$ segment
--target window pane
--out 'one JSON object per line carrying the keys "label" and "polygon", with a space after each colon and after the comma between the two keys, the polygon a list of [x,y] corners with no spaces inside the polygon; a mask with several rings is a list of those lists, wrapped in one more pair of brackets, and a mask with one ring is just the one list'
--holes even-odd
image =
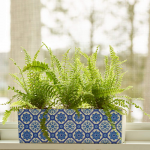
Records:
{"label": "window pane", "polygon": [[[25,48],[32,57],[40,47],[42,42],[46,43],[47,46],[50,47],[56,56],[61,59],[63,54],[71,47],[71,55],[74,51],[75,47],[80,47],[82,51],[89,55],[96,50],[96,46],[100,45],[100,49],[98,56],[97,65],[102,72],[104,71],[104,55],[109,55],[109,45],[111,45],[119,56],[121,60],[127,59],[127,62],[123,66],[123,70],[128,72],[124,75],[122,87],[125,87],[129,85],[133,86],[133,90],[128,91],[124,93],[134,98],[141,97],[145,99],[144,101],[134,99],[134,102],[141,106],[146,112],[150,114],[150,102],[149,98],[150,90],[150,34],[149,29],[150,27],[149,1],[135,1],[129,0],[125,1],[117,0],[110,1],[96,0],[69,0],[28,0],[24,1],[15,0],[0,1],[0,45],[0,103],[3,103],[7,101],[12,97],[14,93],[7,89],[8,85],[20,88],[13,80],[9,73],[19,73],[18,69],[9,58],[13,58],[21,68],[25,64],[24,55],[21,46]],[[139,109],[135,109],[135,107],[131,106],[131,111],[128,111],[127,122],[135,122],[150,121],[149,119],[143,116],[143,112]],[[44,60],[45,56],[47,58],[46,62],[50,61],[49,60],[46,49],[47,48],[43,48],[39,56],[39,60]],[[2,120],[2,115],[5,109],[9,109],[9,106],[0,106],[0,123]],[[15,112],[10,116],[9,121],[17,121],[17,114]]]}
{"label": "window pane", "polygon": [[[0,104],[5,103],[9,100],[8,97],[8,93],[7,89],[8,87],[8,80],[9,66],[8,62],[10,47],[10,2],[9,0],[7,1],[0,1],[0,19],[1,17],[0,26],[0,59]],[[2,120],[3,114],[5,110],[5,109],[9,109],[9,106],[7,105],[0,105],[0,123]]]}

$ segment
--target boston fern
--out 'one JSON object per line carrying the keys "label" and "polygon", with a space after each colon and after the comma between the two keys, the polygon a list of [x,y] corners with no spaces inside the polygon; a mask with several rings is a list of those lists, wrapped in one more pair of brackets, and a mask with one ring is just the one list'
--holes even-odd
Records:
{"label": "boston fern", "polygon": [[[121,83],[123,78],[124,72],[122,72],[122,64],[126,61],[120,61],[118,57],[110,45],[110,60],[106,55],[105,60],[105,71],[103,75],[96,66],[98,47],[96,52],[89,56],[81,51],[79,48],[75,48],[74,56],[70,60],[69,56],[69,49],[64,55],[62,61],[59,61],[57,57],[53,54],[51,49],[50,49],[44,44],[40,47],[45,46],[50,54],[50,65],[44,62],[37,61],[37,57],[40,51],[40,48],[37,52],[32,60],[30,56],[24,48],[23,50],[25,53],[25,65],[22,69],[18,66],[14,60],[12,60],[18,68],[20,72],[19,77],[15,74],[10,74],[16,81],[23,90],[19,90],[14,87],[7,88],[13,90],[16,94],[5,104],[10,104],[10,110],[6,110],[3,119],[3,125],[6,121],[12,111],[17,111],[20,109],[45,109],[43,116],[45,116],[41,120],[41,128],[44,136],[50,141],[51,141],[48,135],[47,129],[45,125],[46,121],[45,115],[47,114],[49,109],[53,108],[74,109],[79,116],[78,108],[84,107],[85,108],[99,109],[103,109],[111,124],[115,130],[115,125],[111,118],[110,110],[114,110],[121,114],[126,114],[126,108],[129,109],[128,104],[133,104],[137,108],[139,108],[143,111],[141,107],[127,100],[129,99],[133,99],[125,95],[119,95],[123,92],[131,88],[131,86],[124,88],[121,87]],[[87,64],[82,63],[81,57],[85,57]],[[17,99],[17,102],[13,102],[14,99]],[[146,114],[150,117],[150,115]]]}
{"label": "boston fern", "polygon": [[[109,61],[109,57],[105,55],[105,71],[103,75],[96,66],[96,64],[98,48],[97,48],[96,52],[89,56],[84,53],[80,51],[80,54],[85,57],[87,61],[87,65],[83,67],[82,66],[83,74],[82,83],[84,92],[83,97],[82,96],[83,101],[91,106],[91,108],[98,109],[103,109],[111,124],[115,130],[115,126],[111,118],[111,115],[110,110],[114,110],[123,115],[127,113],[126,109],[129,109],[128,104],[133,104],[136,108],[140,108],[143,112],[142,108],[135,104],[127,100],[132,99],[132,98],[125,95],[119,95],[124,91],[129,89],[133,86],[129,86],[125,88],[122,88],[121,85],[124,73],[123,71],[122,73],[122,63],[126,62],[124,61],[120,61],[118,56],[116,54],[111,46],[110,47],[110,63]],[[144,115],[148,115],[150,118],[150,115],[146,114]]]}
{"label": "boston fern", "polygon": [[[48,64],[34,60],[26,65],[25,67],[24,65],[23,72],[29,71],[28,72],[34,71],[41,75],[46,75],[46,79],[47,87],[45,92],[52,93],[50,92],[54,93],[53,98],[54,101],[55,99],[55,104],[57,103],[54,108],[74,109],[77,113],[79,115],[78,107],[82,104],[82,98],[83,92],[81,84],[81,68],[79,64],[80,60],[80,55],[78,49],[76,49],[74,57],[70,60],[68,56],[69,50],[65,53],[62,62],[60,62],[48,47],[43,43],[46,47],[49,52],[50,56],[50,66],[48,66]],[[46,121],[46,117],[43,117],[41,121],[41,126],[43,134],[50,142],[51,140],[48,135],[47,129],[45,125]],[[45,111],[43,115],[46,115],[48,112],[49,106]],[[53,88],[49,87],[52,82]],[[38,104],[38,100],[37,102],[36,100],[34,104]],[[44,93],[42,93],[46,95],[48,94]]]}
{"label": "boston fern", "polygon": [[82,103],[82,98],[83,90],[81,84],[81,72],[80,59],[80,55],[78,49],[75,50],[75,53],[73,58],[71,60],[68,55],[69,51],[69,50],[65,53],[63,57],[62,62],[59,61],[55,55],[53,55],[52,51],[43,43],[46,47],[49,52],[50,56],[50,65],[48,68],[47,65],[48,64],[40,63],[37,61],[32,62],[28,64],[24,67],[23,71],[32,70],[38,70],[38,71],[46,74],[47,78],[49,78],[49,81],[52,81],[54,86],[55,86],[55,99],[56,99],[58,103],[57,107],[61,108],[70,109],[75,109],[78,113],[77,109]]}
{"label": "boston fern", "polygon": [[[5,103],[7,104],[11,104],[10,106],[10,110],[6,110],[4,114],[3,121],[3,123],[4,125],[7,120],[12,111],[19,111],[19,109],[36,109],[34,108],[41,109],[50,108],[54,105],[55,101],[54,102],[55,93],[55,89],[54,85],[50,82],[46,75],[43,74],[43,72],[38,72],[40,71],[33,69],[35,70],[30,69],[28,72],[24,72],[23,69],[20,68],[13,59],[11,59],[18,68],[20,72],[18,76],[15,74],[9,74],[13,77],[17,83],[22,89],[20,90],[19,88],[19,90],[14,87],[8,87],[9,90],[13,90],[15,93],[15,95],[11,98],[9,102]],[[40,51],[40,49],[38,50],[33,59],[32,61],[31,58],[27,51],[24,48],[23,50],[25,53],[25,61],[26,65],[31,64],[31,63],[34,64],[35,62],[48,68],[48,64],[43,63],[38,61],[36,61],[38,54]],[[47,135],[45,131],[46,130],[44,125],[42,124],[45,124],[45,119],[43,116],[43,120],[41,122],[41,126],[44,130],[42,131],[45,132],[45,136]],[[13,102],[13,101],[16,97],[17,101]]]}
{"label": "boston fern", "polygon": [[70,60],[68,56],[69,50],[64,54],[62,62],[61,62],[53,55],[51,50],[47,48],[49,51],[51,58],[51,64],[55,64],[56,66],[55,70],[57,70],[56,74],[58,79],[58,80],[57,84],[55,84],[57,89],[56,91],[58,100],[63,107],[63,108],[68,109],[75,109],[77,112],[77,108],[81,105],[82,101],[82,87],[80,83],[81,77],[81,68],[79,64],[80,54],[79,55],[77,48],[76,50],[73,58]]}

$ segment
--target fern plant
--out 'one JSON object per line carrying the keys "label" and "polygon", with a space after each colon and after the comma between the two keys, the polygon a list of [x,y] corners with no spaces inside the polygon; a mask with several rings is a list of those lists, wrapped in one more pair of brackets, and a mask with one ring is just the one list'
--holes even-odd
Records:
{"label": "fern plant", "polygon": [[60,108],[71,109],[75,109],[78,113],[77,108],[81,105],[82,101],[82,96],[83,92],[81,84],[81,72],[80,59],[80,55],[78,50],[76,47],[74,56],[71,60],[68,55],[69,51],[69,50],[64,54],[62,62],[59,61],[55,55],[54,56],[51,49],[50,49],[43,43],[46,47],[49,52],[50,56],[50,65],[48,68],[47,64],[42,63],[38,63],[38,61],[35,61],[26,65],[23,69],[24,72],[31,69],[33,70],[37,70],[40,72],[45,73],[48,79],[53,82],[53,84],[55,87],[55,98],[56,98],[59,105],[56,106]]}
{"label": "fern plant", "polygon": [[[27,72],[24,72],[23,69],[20,68],[13,59],[11,59],[18,68],[20,72],[21,78],[18,74],[18,76],[15,74],[10,74],[21,88],[21,90],[16,89],[16,87],[8,87],[8,90],[10,90],[14,91],[15,95],[11,98],[9,102],[5,103],[6,104],[11,104],[10,106],[10,110],[6,110],[4,114],[3,121],[3,123],[4,125],[7,120],[12,111],[19,111],[19,109],[31,109],[29,108],[36,109],[34,108],[41,109],[48,109],[52,108],[55,104],[55,88],[53,84],[47,76],[42,72],[38,71],[38,69],[34,69],[34,70],[30,68]],[[40,51],[40,49],[37,51],[33,59],[33,61],[27,51],[23,48],[23,50],[25,53],[25,66],[29,66],[27,65],[32,64],[38,63],[37,64],[48,68],[48,64],[45,64],[47,63],[37,61],[37,57]],[[50,141],[50,138],[48,138],[45,125],[45,119],[43,116],[43,118],[41,121],[41,127],[45,135]],[[17,101],[13,102],[13,100],[16,98]]]}
{"label": "fern plant", "polygon": [[59,81],[56,85],[55,83],[57,90],[57,98],[62,106],[66,109],[75,109],[77,112],[77,109],[80,105],[82,102],[82,87],[80,82],[81,76],[81,68],[79,64],[80,56],[80,55],[77,48],[76,47],[73,59],[70,60],[69,55],[68,57],[69,50],[64,54],[62,62],[59,61],[53,54],[51,50],[47,48],[49,51],[51,59],[51,68],[54,63],[55,65],[56,75]]}
{"label": "fern plant", "polygon": [[[96,66],[98,47],[96,52],[89,56],[82,52],[79,48],[75,48],[74,56],[70,60],[69,53],[69,49],[64,55],[62,61],[59,61],[57,57],[53,54],[51,49],[44,44],[40,47],[45,46],[49,52],[50,56],[50,65],[43,62],[37,61],[37,57],[40,51],[40,48],[37,52],[32,60],[30,56],[27,51],[23,48],[24,53],[25,51],[25,65],[22,69],[17,65],[15,61],[11,59],[18,68],[20,72],[21,78],[15,74],[10,74],[22,88],[22,90],[19,90],[14,87],[8,87],[8,89],[13,90],[16,94],[5,104],[10,104],[11,108],[5,112],[3,119],[3,125],[6,121],[12,111],[17,111],[20,109],[27,108],[25,109],[33,108],[46,109],[41,120],[41,128],[44,136],[50,141],[51,141],[48,135],[47,129],[45,125],[46,121],[45,115],[47,114],[49,109],[53,107],[68,109],[74,109],[79,115],[78,108],[84,107],[85,108],[103,109],[111,124],[115,130],[115,125],[111,118],[110,110],[114,110],[121,114],[126,114],[126,108],[128,108],[128,104],[132,104],[137,108],[139,108],[143,111],[141,107],[140,107],[134,103],[127,101],[132,98],[125,95],[119,95],[124,91],[133,87],[129,86],[122,89],[121,84],[124,74],[125,74],[122,70],[122,64],[126,61],[120,61],[118,57],[110,45],[110,61],[106,55],[105,60],[105,71],[103,75]],[[85,57],[87,61],[87,65],[81,62],[81,56]],[[16,97],[17,101],[13,102]],[[150,117],[145,111],[144,113]]]}
{"label": "fern plant", "polygon": [[[129,109],[128,104],[133,104],[136,108],[140,108],[143,112],[143,109],[134,103],[133,103],[127,100],[132,99],[132,98],[125,95],[121,95],[121,93],[132,88],[132,86],[127,86],[129,87],[123,88],[121,86],[122,80],[125,73],[123,72],[122,71],[122,64],[127,60],[123,61],[120,61],[118,56],[116,54],[111,46],[110,47],[110,63],[108,56],[105,56],[105,71],[103,75],[96,66],[98,47],[97,48],[96,52],[89,56],[84,53],[80,51],[80,54],[85,57],[87,61],[87,65],[82,67],[83,72],[82,85],[84,93],[82,99],[83,97],[83,101],[93,108],[98,109],[103,109],[111,124],[115,130],[115,126],[111,118],[111,115],[110,110],[114,110],[123,115],[127,113],[127,109]],[[146,112],[145,115],[147,115],[150,117]]]}
{"label": "fern plant", "polygon": [[[80,60],[80,55],[78,49],[76,49],[74,57],[70,60],[68,56],[69,50],[64,54],[63,60],[64,61],[60,62],[55,55],[53,55],[52,51],[43,43],[46,47],[49,52],[50,56],[50,66],[44,63],[34,60],[26,65],[25,67],[24,65],[23,72],[29,71],[28,72],[32,71],[36,71],[38,73],[37,74],[41,75],[45,74],[46,76],[46,84],[47,82],[46,89],[48,90],[44,91],[50,93],[53,91],[54,93],[53,97],[55,98],[55,105],[57,102],[57,108],[72,109],[74,109],[77,113],[79,116],[78,108],[82,103],[82,98],[83,92],[81,84],[81,71]],[[52,141],[51,140],[48,135],[47,129],[45,125],[46,121],[46,120],[43,116],[42,120],[42,131],[44,136],[50,141]],[[39,105],[40,103],[37,101],[32,101],[32,105],[33,104]],[[48,114],[48,109],[46,109],[45,113],[42,115],[44,116]],[[50,87],[50,86],[52,82],[53,88]],[[41,100],[41,104],[45,104]],[[37,79],[40,76],[36,76]],[[30,80],[34,80],[32,77]],[[44,93],[42,93],[46,95],[48,94]],[[39,86],[38,84],[37,82],[37,86]]]}

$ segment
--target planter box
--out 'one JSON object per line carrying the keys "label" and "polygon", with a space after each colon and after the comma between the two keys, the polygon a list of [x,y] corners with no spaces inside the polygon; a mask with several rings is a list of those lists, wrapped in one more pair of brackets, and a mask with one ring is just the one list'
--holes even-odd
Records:
{"label": "planter box", "polygon": [[[53,143],[93,143],[118,144],[123,142],[119,139],[121,136],[123,141],[125,139],[122,135],[122,131],[124,127],[122,125],[122,115],[119,114],[114,111],[111,111],[112,116],[112,120],[116,122],[115,123],[117,130],[119,134],[112,130],[112,128],[109,122],[108,121],[106,116],[102,109],[79,109],[80,114],[80,118],[78,116],[74,110],[70,109],[51,109],[46,117],[46,126],[47,126],[50,137],[52,139]],[[18,113],[18,123],[19,139],[20,143],[43,143],[48,142],[43,135],[40,128],[40,120],[43,116],[43,114],[45,110],[35,109],[21,109]]]}

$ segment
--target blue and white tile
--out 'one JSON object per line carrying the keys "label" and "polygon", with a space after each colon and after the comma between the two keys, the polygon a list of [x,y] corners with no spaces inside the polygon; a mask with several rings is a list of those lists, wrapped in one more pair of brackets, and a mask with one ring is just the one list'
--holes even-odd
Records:
{"label": "blue and white tile", "polygon": [[85,115],[90,115],[93,111],[93,109],[81,109],[81,112]]}
{"label": "blue and white tile", "polygon": [[100,130],[96,129],[94,130],[90,133],[90,135],[91,137],[94,142],[99,142],[103,137],[102,132],[101,134]]}
{"label": "blue and white tile", "polygon": [[32,115],[37,115],[42,111],[39,109],[29,109],[29,113],[30,111]]}
{"label": "blue and white tile", "polygon": [[113,130],[109,132],[108,135],[109,140],[113,142],[117,142],[118,141],[118,137],[117,132],[116,132]]}
{"label": "blue and white tile", "polygon": [[111,141],[109,139],[105,138],[104,138],[99,142],[102,144],[111,144]]}
{"label": "blue and white tile", "polygon": [[20,117],[20,118],[23,123],[28,124],[33,120],[33,116],[28,112],[24,112]]}
{"label": "blue and white tile", "polygon": [[90,116],[90,120],[95,124],[99,124],[102,120],[102,116],[99,111],[93,111],[93,112]]}
{"label": "blue and white tile", "polygon": [[112,114],[111,119],[114,123],[117,123],[120,119],[120,115],[116,112],[111,112],[111,116]]}
{"label": "blue and white tile", "polygon": [[33,138],[33,134],[29,129],[25,129],[21,134],[21,138],[26,142],[32,141],[30,140]]}
{"label": "blue and white tile", "polygon": [[84,122],[81,127],[84,132],[87,133],[91,132],[93,130],[94,126],[92,122],[87,120],[85,121]]}
{"label": "blue and white tile", "polygon": [[40,133],[39,131],[38,136],[41,142],[48,142],[48,141],[45,137],[41,131]]}
{"label": "blue and white tile", "polygon": [[66,122],[64,126],[64,128],[68,133],[72,133],[76,128],[76,124],[72,121],[70,120]]}
{"label": "blue and white tile", "polygon": [[30,125],[29,126],[30,130],[34,132],[35,133],[39,132],[40,128],[40,125],[39,121],[32,121]]}
{"label": "blue and white tile", "polygon": [[53,144],[54,143],[60,143],[55,139],[57,138],[51,138]]}
{"label": "blue and white tile", "polygon": [[55,115],[58,111],[58,109],[52,109],[48,110],[49,115]]}
{"label": "blue and white tile", "polygon": [[65,130],[61,129],[57,131],[55,135],[57,140],[60,142],[64,142],[65,141],[67,137],[67,132],[66,134]]}
{"label": "blue and white tile", "polygon": [[89,138],[85,138],[82,143],[89,144],[93,144],[94,142]]}
{"label": "blue and white tile", "polygon": [[101,115],[105,115],[105,113],[103,109],[99,109],[99,111]]}
{"label": "blue and white tile", "polygon": [[[44,117],[44,118],[46,118],[46,123],[49,122],[50,119],[50,116],[49,115],[44,115],[44,111],[41,111],[38,116],[38,121],[41,122],[41,119]],[[44,115],[44,116],[43,115]]]}
{"label": "blue and white tile", "polygon": [[59,126],[57,122],[53,120],[49,122],[48,121],[47,128],[51,133],[57,132],[56,131],[58,130]]}
{"label": "blue and white tile", "polygon": [[24,128],[24,124],[20,121],[18,123],[18,132],[21,132]]}
{"label": "blue and white tile", "polygon": [[103,120],[99,125],[99,129],[104,133],[106,133],[110,131],[111,130],[111,126],[109,122],[107,120]]}
{"label": "blue and white tile", "polygon": [[72,109],[64,109],[64,113],[65,111],[67,115],[72,115],[76,112]]}
{"label": "blue and white tile", "polygon": [[64,123],[67,119],[67,115],[62,111],[61,111],[57,113],[55,119],[59,124],[64,124]]}
{"label": "blue and white tile", "polygon": [[73,138],[78,142],[76,143],[80,143],[85,137],[85,133],[81,131],[83,130],[80,129],[76,130],[73,134]]}
{"label": "blue and white tile", "polygon": [[41,141],[37,138],[33,138],[31,141],[31,143],[41,143]]}
{"label": "blue and white tile", "polygon": [[74,139],[70,138],[68,138],[65,142],[65,143],[72,144],[76,143]]}
{"label": "blue and white tile", "polygon": [[73,117],[73,121],[77,123],[77,124],[81,124],[85,119],[85,117],[81,112],[79,117],[78,114],[74,114]]}
{"label": "blue and white tile", "polygon": [[122,129],[122,121],[119,121],[116,126],[117,130],[119,130],[121,133]]}
{"label": "blue and white tile", "polygon": [[19,109],[18,114],[18,115],[22,115],[20,114],[24,112],[24,109]]}

